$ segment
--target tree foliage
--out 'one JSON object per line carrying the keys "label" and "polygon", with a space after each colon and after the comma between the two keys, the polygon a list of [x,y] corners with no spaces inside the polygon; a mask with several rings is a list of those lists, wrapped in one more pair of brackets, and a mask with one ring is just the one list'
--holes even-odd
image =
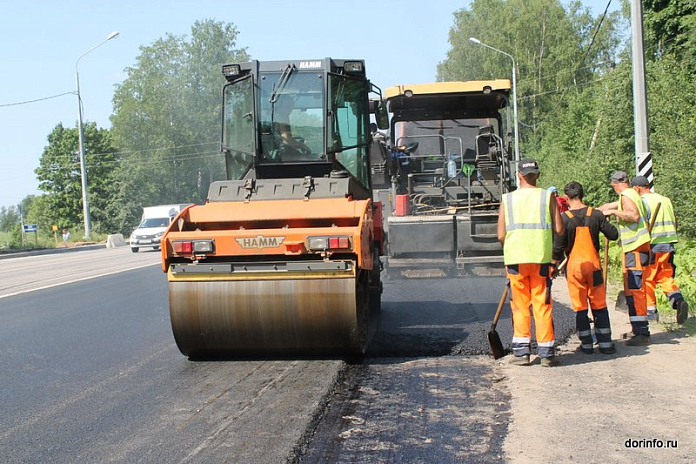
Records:
{"label": "tree foliage", "polygon": [[[635,173],[635,148],[633,99],[631,62],[625,58],[615,69],[601,75],[601,82],[584,88],[580,93],[568,95],[567,110],[550,115],[552,131],[547,131],[538,155],[545,171],[541,180],[546,184],[564,185],[571,180],[580,181],[585,187],[588,204],[599,204],[616,199],[608,184],[611,172],[618,169],[627,171],[631,175]],[[695,60],[685,60],[683,51],[679,46],[669,51],[666,46],[661,54],[646,52],[646,78],[648,101],[649,137],[656,191],[673,199],[680,226],[679,232],[688,237],[696,237],[696,194],[684,186],[696,183],[696,134],[693,130],[696,120],[696,89],[693,84]],[[644,11],[646,36],[659,37],[664,33],[654,31],[651,25],[664,23],[664,10],[656,12],[646,7]],[[670,39],[674,44],[690,40],[676,35]]]}
{"label": "tree foliage", "polygon": [[522,125],[533,130],[520,131],[522,138],[532,149],[539,146],[539,139],[544,136],[543,125],[554,113],[565,108],[565,95],[595,79],[597,72],[613,62],[619,40],[617,31],[618,13],[603,19],[601,28],[597,29],[598,21],[578,2],[573,2],[567,11],[559,0],[472,0],[469,9],[463,8],[455,13],[455,23],[449,34],[450,48],[446,59],[438,65],[438,80],[465,80],[499,78],[511,78],[511,59],[503,54],[471,42],[468,38],[475,37],[485,44],[512,56],[516,64],[519,119]]}
{"label": "tree foliage", "polygon": [[672,55],[687,63],[692,72],[696,71],[696,0],[643,0],[647,14],[644,15],[645,32],[644,37],[648,54],[653,56]]}
{"label": "tree foliage", "polygon": [[205,199],[210,182],[224,178],[224,167],[219,150],[221,101],[220,90],[224,81],[221,72],[221,64],[248,60],[246,49],[236,47],[237,30],[234,25],[210,20],[195,22],[191,29],[191,37],[168,35],[147,46],[143,46],[134,66],[126,69],[127,77],[117,88],[113,99],[115,113],[111,119],[114,138],[122,151],[122,162],[119,169],[121,212],[118,218],[123,232],[133,227],[140,215],[142,207],[157,204],[200,202]]}
{"label": "tree foliage", "polygon": [[[437,70],[439,80],[510,78],[512,64],[507,56],[468,41],[471,36],[510,55],[515,59],[522,153],[540,159],[543,185],[563,186],[572,179],[584,184],[588,203],[597,205],[616,198],[607,180],[613,170],[622,169],[633,175],[635,162],[632,83],[630,52],[619,41],[629,18],[616,13],[596,18],[578,1],[565,5],[559,0],[472,0],[467,7],[456,11],[449,36],[450,48]],[[84,126],[92,220],[96,231],[130,233],[145,205],[204,201],[210,182],[224,177],[222,158],[219,153],[221,64],[249,60],[246,49],[237,46],[237,28],[232,24],[207,20],[194,22],[189,36],[168,35],[142,48],[136,62],[126,70],[127,78],[115,89],[111,132],[99,128],[92,122]],[[696,192],[690,186],[696,184],[696,91],[696,2],[692,0],[647,0],[643,2],[650,140],[653,155],[656,191],[673,199],[683,236],[696,237]],[[58,125],[51,134],[36,172],[44,195],[26,198],[21,207],[27,222],[37,222],[44,231],[54,224],[78,230],[83,222],[78,152],[77,130]],[[0,229],[18,230],[13,209],[0,210]]]}
{"label": "tree foliage", "polygon": [[[514,55],[517,65],[522,147],[526,155],[539,158],[542,169],[541,184],[562,187],[572,179],[584,184],[587,203],[597,205],[617,198],[609,186],[609,175],[616,169],[635,174],[635,148],[632,76],[629,48],[619,50],[618,27],[628,20],[619,18],[617,13],[603,19],[593,17],[578,2],[572,3],[565,10],[557,0],[473,0],[469,8],[455,12],[455,24],[450,33],[451,51],[438,68],[439,78],[444,80],[504,77],[509,74],[509,58],[469,42],[469,36]],[[672,198],[680,224],[680,233],[693,238],[696,233],[696,194],[688,186],[696,183],[696,130],[696,89],[693,84],[696,67],[696,2],[689,0],[663,1],[643,1],[643,9],[650,139],[656,190]],[[621,57],[618,64],[614,65],[615,57]]]}
{"label": "tree foliage", "polygon": [[[50,230],[51,224],[59,226],[81,224],[84,220],[82,200],[82,185],[79,156],[78,128],[65,128],[62,124],[58,124],[48,137],[48,143],[41,156],[39,166],[35,171],[39,182],[39,187],[45,194],[35,200],[27,211],[43,230]],[[116,227],[113,218],[116,207],[114,203],[117,186],[115,170],[117,160],[108,129],[97,128],[95,122],[88,122],[83,125],[84,144],[86,156],[85,160],[90,208],[90,215],[95,232],[109,233]]]}
{"label": "tree foliage", "polygon": [[20,223],[20,216],[18,208],[14,206],[4,207],[0,207],[0,232],[9,232],[16,224]]}
{"label": "tree foliage", "polygon": [[[688,65],[675,56],[668,55],[648,64],[648,94],[650,137],[650,150],[653,155],[653,169],[655,177],[655,190],[672,199],[678,219],[680,232],[691,237],[696,237],[696,191],[691,187],[696,181],[696,113],[696,86],[694,86],[694,72],[688,71]],[[693,62],[691,68],[696,69]]]}

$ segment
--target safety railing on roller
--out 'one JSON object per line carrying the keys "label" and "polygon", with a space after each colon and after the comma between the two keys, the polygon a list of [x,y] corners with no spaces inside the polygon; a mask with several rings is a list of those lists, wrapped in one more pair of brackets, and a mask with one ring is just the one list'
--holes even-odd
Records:
{"label": "safety railing on roller", "polygon": [[[480,186],[494,198],[501,198],[503,194],[507,192],[506,186],[510,168],[504,160],[504,144],[502,138],[492,131],[479,134],[475,139],[475,159],[470,160],[464,156],[463,140],[459,137],[445,136],[433,134],[410,135],[399,137],[396,142],[397,146],[424,139],[435,138],[442,140],[442,144],[445,148],[445,153],[409,154],[410,158],[414,160],[431,160],[435,158],[441,161],[442,174],[430,171],[417,172],[408,174],[407,185],[407,191],[415,206],[418,202],[419,194],[414,193],[414,178],[423,177],[427,178],[440,179],[439,187],[443,189],[455,181],[455,177],[447,176],[447,164],[450,160],[452,155],[446,154],[454,151],[447,149],[448,143],[454,142],[458,144],[457,162],[457,172],[461,171],[465,165],[473,165],[478,172],[477,176],[481,181]],[[480,213],[472,202],[473,193],[472,188],[473,171],[465,174],[466,180],[466,212],[471,220],[468,223],[470,236],[480,238],[490,239],[494,236],[490,234],[476,234],[475,225],[472,218]],[[432,213],[443,213],[452,210],[452,206],[442,210],[428,210]],[[454,211],[461,211],[462,207],[454,206]],[[484,182],[491,179],[496,182]],[[490,203],[483,207],[491,207]]]}

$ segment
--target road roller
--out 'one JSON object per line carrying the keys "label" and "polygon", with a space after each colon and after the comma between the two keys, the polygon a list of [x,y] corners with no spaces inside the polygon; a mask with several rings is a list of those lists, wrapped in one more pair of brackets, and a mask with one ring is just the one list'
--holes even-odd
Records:
{"label": "road roller", "polygon": [[162,239],[162,267],[168,278],[171,326],[179,351],[192,358],[211,357],[357,356],[364,354],[374,329],[381,302],[380,257],[383,251],[381,205],[373,201],[370,180],[370,151],[374,145],[370,131],[370,114],[380,127],[388,127],[386,108],[382,103],[381,91],[366,78],[364,61],[324,58],[315,60],[253,61],[222,66],[225,82],[222,93],[222,148],[228,180],[212,182],[205,204],[189,206],[176,217]]}

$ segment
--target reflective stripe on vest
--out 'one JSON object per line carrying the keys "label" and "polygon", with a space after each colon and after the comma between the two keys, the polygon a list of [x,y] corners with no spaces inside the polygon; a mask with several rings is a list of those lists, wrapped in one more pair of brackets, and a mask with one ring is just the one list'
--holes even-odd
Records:
{"label": "reflective stripe on vest", "polygon": [[510,193],[503,195],[503,203],[505,211],[505,217],[506,235],[504,245],[504,261],[506,265],[526,263],[550,263],[552,255],[552,221],[549,209],[551,198],[551,193],[545,189],[535,188],[523,188]]}
{"label": "reflective stripe on vest", "polygon": [[[639,216],[639,220],[636,224],[619,219],[618,221],[622,251],[626,252],[634,250],[644,243],[650,243],[650,237],[647,225],[647,221],[646,208],[640,196],[634,189],[629,187],[624,190],[620,195],[626,197],[633,201],[638,211]],[[622,198],[619,201],[619,210],[623,212]]]}
{"label": "reflective stripe on vest", "polygon": [[645,204],[647,212],[646,216],[652,222],[652,216],[657,207],[657,203],[661,205],[654,223],[651,234],[651,244],[670,243],[674,243],[678,241],[676,227],[676,220],[671,199],[655,193],[647,193],[642,196],[643,202]]}

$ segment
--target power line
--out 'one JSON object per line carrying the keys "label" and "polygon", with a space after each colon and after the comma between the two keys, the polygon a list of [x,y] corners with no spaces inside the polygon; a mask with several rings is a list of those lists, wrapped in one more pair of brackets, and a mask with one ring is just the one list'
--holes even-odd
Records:
{"label": "power line", "polygon": [[174,155],[169,157],[156,159],[147,159],[135,163],[131,160],[126,160],[122,159],[102,162],[103,163],[87,165],[88,168],[105,167],[109,165],[117,165],[126,162],[131,165],[146,166],[150,166],[165,163],[188,161],[210,158],[219,157],[223,156],[221,152],[217,152],[206,151],[208,152],[189,153]]}
{"label": "power line", "polygon": [[518,80],[518,86],[520,83],[535,82],[541,79],[548,80],[548,79],[557,77],[564,74],[569,74],[584,69],[590,69],[602,64],[607,64],[611,65],[616,64],[614,60],[609,59],[605,60],[598,61],[585,67],[561,70],[555,74],[549,75],[544,75],[540,77],[536,77],[525,79]]}
{"label": "power line", "polygon": [[193,147],[206,145],[219,144],[219,141],[212,142],[200,142],[202,143],[184,145],[169,147],[161,147],[139,150],[128,150],[113,152],[96,153],[94,154],[88,153],[89,158],[90,157],[118,155],[143,153],[163,150],[162,151]]}
{"label": "power line", "polygon": [[[595,80],[577,84],[572,85],[564,88],[560,88],[544,92],[537,94],[520,97],[520,100],[523,100],[553,93],[564,92],[571,88],[585,86],[601,82],[607,77],[602,77]],[[524,123],[523,121],[519,120],[518,123],[524,127],[532,129],[536,129],[536,125],[529,125]]]}
{"label": "power line", "polygon": [[[190,161],[213,158],[222,156],[222,152],[204,151],[206,152],[185,153],[157,159],[147,159],[134,162],[133,160],[120,159],[101,162],[97,164],[88,164],[87,168],[91,169],[102,168],[111,165],[117,165],[123,163],[127,163],[131,165],[144,166],[154,166],[159,164],[177,162]],[[67,165],[68,166],[55,167],[47,169],[48,172],[71,171],[79,169],[79,163],[75,162]]]}
{"label": "power line", "polygon": [[570,86],[547,91],[536,94],[519,97],[519,100],[523,100],[532,98],[553,93],[561,92],[575,87],[579,87],[588,85],[596,83],[603,81],[606,77],[602,77],[595,80],[582,83],[574,84]]}
{"label": "power line", "polygon": [[67,92],[51,96],[41,98],[32,100],[12,103],[2,104],[0,104],[0,107],[18,106],[37,102],[55,98],[66,95],[71,94],[75,94],[75,92],[71,91],[72,92]]}
{"label": "power line", "polygon": [[599,22],[592,37],[591,41],[580,64],[581,67],[583,65],[594,43],[596,37],[600,29],[604,19],[606,15],[611,4],[611,0],[609,0],[606,7],[604,12],[600,18]]}
{"label": "power line", "polygon": [[170,147],[160,147],[148,149],[138,150],[128,150],[111,152],[95,153],[93,154],[88,152],[87,156],[91,158],[97,157],[130,154],[142,153],[158,151],[163,151],[194,147],[208,145],[217,144],[221,143],[218,140],[213,142],[203,142],[195,144],[182,145]]}

